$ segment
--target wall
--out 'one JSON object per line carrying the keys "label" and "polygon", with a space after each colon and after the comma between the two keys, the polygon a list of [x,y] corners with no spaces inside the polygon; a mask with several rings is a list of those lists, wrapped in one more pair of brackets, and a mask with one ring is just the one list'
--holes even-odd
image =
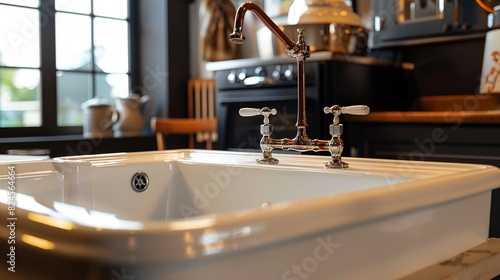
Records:
{"label": "wall", "polygon": [[[140,51],[140,70],[141,91],[152,97],[154,106],[151,116],[160,117],[187,117],[186,103],[187,81],[189,77],[189,62],[190,58],[189,51],[190,42],[189,35],[190,17],[188,9],[190,1],[139,1]],[[187,142],[176,137],[168,137],[167,146],[171,148],[184,147]]]}
{"label": "wall", "polygon": [[[190,77],[195,78],[213,78],[213,73],[206,71],[205,66],[207,62],[202,59],[201,50],[201,43],[200,38],[202,34],[201,26],[204,15],[202,6],[206,0],[196,0],[189,6],[190,22],[189,30],[190,34],[190,42],[192,42],[189,47],[190,61]],[[246,40],[244,44],[238,46],[240,55],[236,58],[249,58],[258,57],[256,34],[257,29],[263,26],[257,18],[250,12],[245,15],[245,23],[244,27]],[[260,0],[252,2],[260,3]],[[237,3],[234,8],[237,9],[238,5]]]}

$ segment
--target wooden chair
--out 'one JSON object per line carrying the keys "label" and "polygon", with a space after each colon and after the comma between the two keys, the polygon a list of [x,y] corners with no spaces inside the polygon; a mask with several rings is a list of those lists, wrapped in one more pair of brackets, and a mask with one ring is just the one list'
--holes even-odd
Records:
{"label": "wooden chair", "polygon": [[151,123],[151,130],[156,133],[157,145],[158,150],[166,150],[165,136],[171,134],[180,134],[189,135],[189,148],[195,148],[195,135],[197,143],[206,142],[206,149],[213,149],[213,143],[217,141],[217,120],[215,112],[215,81],[204,79],[192,79],[188,81],[188,118],[152,118]]}

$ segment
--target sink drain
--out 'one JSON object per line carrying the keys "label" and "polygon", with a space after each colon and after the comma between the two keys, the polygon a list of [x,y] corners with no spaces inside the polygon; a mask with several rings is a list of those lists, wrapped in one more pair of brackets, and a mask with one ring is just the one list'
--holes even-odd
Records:
{"label": "sink drain", "polygon": [[138,172],[134,174],[131,181],[131,185],[134,190],[138,192],[142,192],[146,190],[148,188],[149,184],[149,179],[146,173],[142,172]]}
{"label": "sink drain", "polygon": [[271,208],[272,206],[272,204],[270,202],[266,202],[262,204],[261,208],[263,209],[267,208]]}

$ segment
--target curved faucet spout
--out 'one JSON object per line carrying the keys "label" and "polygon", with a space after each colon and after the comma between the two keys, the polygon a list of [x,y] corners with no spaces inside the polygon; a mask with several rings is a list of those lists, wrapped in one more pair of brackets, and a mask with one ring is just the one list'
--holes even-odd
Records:
{"label": "curved faucet spout", "polygon": [[[289,56],[296,58],[297,64],[297,94],[298,106],[296,127],[299,129],[307,127],[306,109],[305,76],[305,61],[310,55],[310,49],[304,40],[303,29],[298,29],[299,34],[297,42],[295,44],[258,5],[252,2],[246,2],[241,4],[236,13],[235,17],[233,34],[230,34],[229,40],[234,43],[239,44],[243,43],[245,39],[243,35],[243,29],[244,17],[247,10],[252,11],[265,25],[275,35],[284,43]],[[304,130],[303,135],[300,139],[308,138]]]}
{"label": "curved faucet spout", "polygon": [[234,29],[232,34],[230,34],[229,40],[233,43],[240,44],[244,42],[245,38],[243,35],[243,26],[245,13],[249,10],[253,12],[263,23],[267,27],[283,42],[288,50],[292,50],[295,48],[296,44],[289,38],[284,33],[272,20],[258,5],[252,2],[246,2],[240,5],[236,13],[234,24]]}

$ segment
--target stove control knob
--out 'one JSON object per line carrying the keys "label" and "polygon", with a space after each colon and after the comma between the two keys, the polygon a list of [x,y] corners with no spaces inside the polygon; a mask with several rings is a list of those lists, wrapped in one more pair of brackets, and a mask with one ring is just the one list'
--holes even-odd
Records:
{"label": "stove control knob", "polygon": [[246,69],[242,69],[242,70],[238,75],[238,81],[244,81],[246,79],[247,75],[247,71]]}
{"label": "stove control knob", "polygon": [[255,75],[259,76],[263,76],[263,77],[267,76],[267,72],[264,67],[258,66],[260,67],[256,67],[255,71]]}
{"label": "stove control knob", "polygon": [[296,76],[295,71],[294,73],[293,66],[291,65],[289,65],[287,71],[286,69],[284,73],[285,79],[286,79],[290,81],[294,79]]}
{"label": "stove control knob", "polygon": [[227,80],[230,84],[234,84],[235,83],[237,79],[236,75],[235,70],[231,70],[231,72],[229,73],[227,77]]}
{"label": "stove control knob", "polygon": [[274,71],[272,72],[272,76],[273,80],[277,81],[282,79],[283,74],[281,72],[281,65],[277,65]]}

